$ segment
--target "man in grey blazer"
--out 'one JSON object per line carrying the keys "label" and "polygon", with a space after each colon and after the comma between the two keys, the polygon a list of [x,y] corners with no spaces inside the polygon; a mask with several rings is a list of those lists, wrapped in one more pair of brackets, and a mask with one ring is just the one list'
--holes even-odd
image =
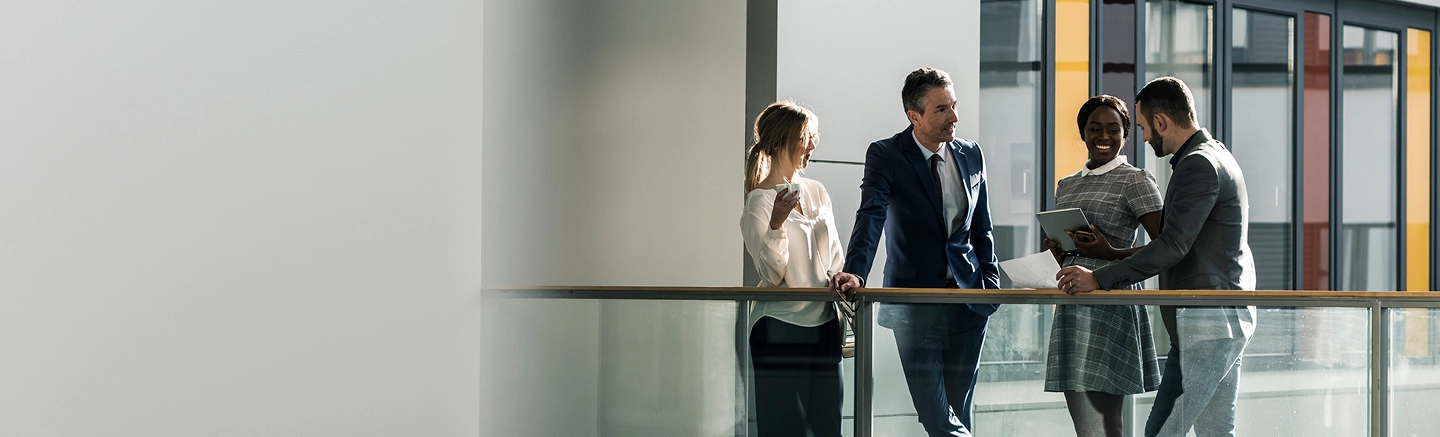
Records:
{"label": "man in grey blazer", "polygon": [[[1162,77],[1150,82],[1137,94],[1135,107],[1143,137],[1158,156],[1175,155],[1168,161],[1173,170],[1165,198],[1162,227],[1159,237],[1125,259],[1093,271],[1075,265],[1061,270],[1056,276],[1062,289],[1071,294],[1123,287],[1158,274],[1161,289],[1254,290],[1256,273],[1247,240],[1248,200],[1242,171],[1231,153],[1196,123],[1192,94],[1183,82],[1173,77]],[[1197,436],[1233,436],[1241,353],[1255,332],[1256,307],[1215,307],[1161,306],[1161,315],[1172,341],[1160,388],[1146,425],[1145,436],[1184,436],[1193,425]]]}

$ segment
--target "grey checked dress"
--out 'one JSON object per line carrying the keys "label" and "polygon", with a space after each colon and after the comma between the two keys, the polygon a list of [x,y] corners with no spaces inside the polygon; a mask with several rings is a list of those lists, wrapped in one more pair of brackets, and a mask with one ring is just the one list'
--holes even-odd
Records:
{"label": "grey checked dress", "polygon": [[[1045,390],[1050,392],[1071,391],[1090,391],[1121,395],[1144,393],[1159,388],[1160,375],[1148,312],[1141,305],[1056,305],[1047,358]],[[1149,172],[1121,162],[1118,166],[1102,174],[1072,174],[1059,181],[1056,190],[1056,209],[1081,208],[1089,222],[1097,228],[1113,246],[1119,248],[1132,247],[1141,228],[1137,217],[1162,210],[1162,198],[1154,179]],[[1061,264],[1083,266],[1093,270],[1112,262],[1068,253]],[[1139,283],[1130,287],[1138,289]]]}

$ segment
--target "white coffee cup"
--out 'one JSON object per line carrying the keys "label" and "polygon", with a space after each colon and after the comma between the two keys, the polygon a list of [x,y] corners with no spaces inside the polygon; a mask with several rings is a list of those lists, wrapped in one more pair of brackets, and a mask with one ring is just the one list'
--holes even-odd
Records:
{"label": "white coffee cup", "polygon": [[777,194],[788,190],[788,191],[793,192],[799,189],[799,184],[793,183],[789,184],[777,184],[775,188],[777,193]]}

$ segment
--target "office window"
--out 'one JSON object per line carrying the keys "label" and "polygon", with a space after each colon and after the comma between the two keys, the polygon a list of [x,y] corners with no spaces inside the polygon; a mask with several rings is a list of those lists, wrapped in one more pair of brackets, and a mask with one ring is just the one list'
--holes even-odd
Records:
{"label": "office window", "polygon": [[1398,121],[1396,52],[1399,36],[1393,32],[1346,25],[1343,32],[1341,180],[1341,241],[1339,249],[1341,279],[1338,289],[1368,291],[1395,290],[1397,285],[1397,183]]}
{"label": "office window", "polygon": [[[1042,3],[1038,0],[986,0],[981,2],[980,57],[980,142],[986,156],[990,194],[990,206],[996,244],[996,255],[1002,261],[1039,251],[1034,215],[1040,202],[1044,177],[1037,172],[1043,110],[1041,69],[1043,64]],[[983,377],[989,380],[1033,379],[1035,370],[1043,365],[1048,314],[1041,306],[1004,306],[992,318],[982,356],[986,371]],[[1011,287],[1009,279],[1002,274],[1001,287]]]}
{"label": "office window", "polygon": [[[1192,92],[1200,126],[1210,128],[1213,135],[1212,121],[1214,69],[1212,5],[1191,3],[1172,0],[1148,0],[1146,4],[1145,67],[1145,77],[1147,81],[1161,76],[1174,76],[1185,82]],[[1170,176],[1170,167],[1164,158],[1156,158],[1153,153],[1142,153],[1146,156],[1145,165],[1156,177],[1162,192],[1167,189]]]}
{"label": "office window", "polygon": [[[1136,18],[1135,14],[1136,2],[1132,0],[1105,0],[1102,5],[1098,32],[1102,38],[1097,44],[1101,49],[1101,89],[1094,93],[1113,95],[1133,107],[1133,99],[1136,93]],[[1139,165],[1134,159],[1139,157],[1138,153],[1145,153],[1138,131],[1132,130],[1132,136],[1121,153],[1131,157],[1131,164]]]}
{"label": "office window", "polygon": [[[1039,247],[1033,222],[1040,194],[1037,161],[1041,118],[1041,41],[1040,2],[1036,0],[988,0],[981,3],[982,24],[980,34],[980,82],[979,141],[986,156],[992,220],[994,224],[997,258],[1005,260],[1035,252]],[[1002,286],[1009,287],[1009,279],[1002,276]]]}
{"label": "office window", "polygon": [[1303,97],[1304,106],[1303,237],[1303,290],[1331,290],[1330,274],[1331,159],[1331,70],[1332,62],[1331,39],[1331,16],[1323,14],[1305,13],[1305,58]]}
{"label": "office window", "polygon": [[1294,109],[1294,18],[1287,16],[1236,8],[1232,12],[1231,69],[1232,92],[1231,111],[1233,131],[1229,146],[1242,168],[1246,181],[1250,209],[1248,242],[1255,258],[1258,290],[1291,289],[1293,236],[1292,179],[1295,118]]}

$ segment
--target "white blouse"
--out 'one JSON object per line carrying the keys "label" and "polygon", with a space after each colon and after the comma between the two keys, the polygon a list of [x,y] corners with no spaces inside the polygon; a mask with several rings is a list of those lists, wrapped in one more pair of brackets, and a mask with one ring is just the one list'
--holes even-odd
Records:
{"label": "white blouse", "polygon": [[[769,226],[771,213],[777,192],[773,189],[756,189],[747,194],[745,210],[741,220],[741,228],[747,253],[754,259],[761,278],[759,287],[828,287],[829,278],[843,269],[844,255],[836,228],[830,197],[821,183],[797,175],[792,182],[800,185],[800,209],[791,213],[779,230],[771,230]],[[812,327],[822,325],[836,316],[831,302],[805,302],[753,301],[748,322],[752,326],[760,317],[767,316],[798,326]]]}

